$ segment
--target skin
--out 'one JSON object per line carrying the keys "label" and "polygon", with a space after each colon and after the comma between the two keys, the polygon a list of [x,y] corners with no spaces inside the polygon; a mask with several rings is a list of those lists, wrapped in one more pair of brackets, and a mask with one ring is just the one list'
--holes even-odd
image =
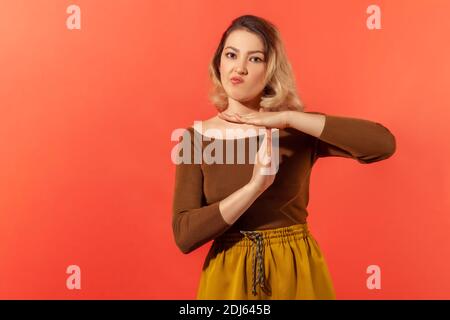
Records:
{"label": "skin", "polygon": [[[219,129],[229,128],[256,129],[263,127],[283,129],[291,127],[316,137],[320,136],[325,124],[325,115],[309,114],[303,112],[295,111],[264,112],[260,106],[260,102],[265,85],[264,80],[267,69],[266,57],[264,53],[252,51],[264,51],[264,45],[258,35],[244,30],[235,30],[227,37],[221,57],[220,69],[222,85],[228,96],[228,107],[226,111],[220,113],[205,123]],[[238,75],[244,79],[243,83],[235,85],[230,81],[231,77]],[[268,135],[271,130],[267,130]]]}
{"label": "skin", "polygon": [[[244,30],[236,30],[230,34],[225,43],[221,58],[220,68],[221,80],[223,86],[228,95],[228,111],[235,113],[245,114],[259,110],[259,105],[263,90],[265,86],[264,77],[266,73],[267,65],[265,58],[263,43],[257,35]],[[244,82],[237,85],[233,84],[229,79],[234,76],[239,76],[243,78]],[[252,51],[261,51],[257,52],[252,53]]]}
{"label": "skin", "polygon": [[[228,105],[227,112],[231,113],[248,114],[258,112],[260,108],[259,105],[265,84],[264,79],[267,67],[264,53],[258,52],[252,53],[252,51],[260,51],[264,52],[264,45],[260,38],[254,34],[244,30],[235,30],[227,38],[221,55],[220,72],[222,85],[228,96]],[[220,129],[225,137],[225,129],[253,129],[257,130],[259,127],[251,124],[237,123],[235,118],[224,118],[219,114],[203,122],[203,129],[213,128]],[[236,85],[231,82],[232,76],[239,76],[245,79],[243,83]]]}
{"label": "skin", "polygon": [[[267,58],[264,54],[264,45],[258,35],[244,30],[235,30],[227,37],[221,56],[220,70],[222,85],[228,96],[228,106],[227,110],[203,122],[203,129],[213,128],[220,129],[225,137],[225,129],[246,129],[275,128],[281,129],[292,127],[317,137],[319,136],[324,126],[325,116],[293,111],[265,112],[259,105],[265,85],[264,78],[267,71]],[[237,75],[244,79],[243,83],[234,86],[230,79]]]}
{"label": "skin", "polygon": [[[265,57],[263,53],[249,51],[264,51],[263,43],[259,37],[252,33],[242,30],[234,30],[227,39],[221,57],[220,71],[222,84],[228,95],[228,111],[244,114],[256,113],[260,111],[259,103],[265,86],[264,79],[266,68]],[[268,128],[262,146],[256,154],[252,178],[248,183],[221,201],[219,205],[220,212],[227,223],[232,225],[274,181],[275,175],[262,175],[260,170],[264,167],[270,167],[271,143],[271,132]],[[226,119],[218,115],[202,123],[204,129],[212,128],[221,129],[225,137],[225,129],[259,129],[255,125],[238,122],[234,119]],[[236,75],[244,79],[243,83],[234,86],[230,78]],[[270,161],[258,161],[264,159]]]}
{"label": "skin", "polygon": [[[267,68],[265,53],[251,51],[264,51],[263,41],[256,35],[244,30],[235,30],[227,37],[221,57],[220,69],[222,85],[228,96],[228,106],[227,110],[202,123],[203,131],[211,128],[220,129],[225,137],[225,129],[253,129],[257,130],[262,127],[266,128],[266,134],[262,145],[256,154],[253,175],[248,183],[224,199],[219,202],[219,209],[225,222],[232,225],[251,205],[273,182],[276,174],[268,175],[261,174],[262,168],[271,166],[271,147],[272,143],[271,128],[283,129],[290,126],[316,136],[320,135],[324,125],[325,117],[321,115],[312,115],[301,112],[288,111],[272,112],[264,112],[259,104],[265,87],[264,79]],[[245,79],[243,83],[235,85],[230,81],[233,76],[239,76]]]}

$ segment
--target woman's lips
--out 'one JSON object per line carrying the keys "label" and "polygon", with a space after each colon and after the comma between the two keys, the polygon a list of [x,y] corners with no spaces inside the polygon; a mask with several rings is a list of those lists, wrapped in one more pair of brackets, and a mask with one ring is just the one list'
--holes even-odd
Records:
{"label": "woman's lips", "polygon": [[233,78],[232,77],[231,82],[234,84],[238,84],[243,83],[243,81],[239,79]]}

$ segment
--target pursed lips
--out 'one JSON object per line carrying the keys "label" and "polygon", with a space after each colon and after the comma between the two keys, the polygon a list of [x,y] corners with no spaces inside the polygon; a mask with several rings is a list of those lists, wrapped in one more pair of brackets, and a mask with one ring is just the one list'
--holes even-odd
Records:
{"label": "pursed lips", "polygon": [[231,80],[232,83],[235,84],[242,83],[244,82],[242,78],[236,77],[232,77]]}

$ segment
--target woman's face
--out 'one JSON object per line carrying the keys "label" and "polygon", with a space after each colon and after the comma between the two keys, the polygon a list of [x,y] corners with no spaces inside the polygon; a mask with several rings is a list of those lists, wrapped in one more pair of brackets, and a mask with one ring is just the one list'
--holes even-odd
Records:
{"label": "woman's face", "polygon": [[[262,41],[256,34],[243,30],[236,30],[229,34],[224,46],[221,56],[220,70],[221,82],[229,98],[242,102],[250,102],[256,98],[258,107],[260,97],[265,86],[264,79],[266,71],[266,58],[264,54],[264,46]],[[231,78],[236,76],[242,78],[243,82],[237,84],[232,82]]]}

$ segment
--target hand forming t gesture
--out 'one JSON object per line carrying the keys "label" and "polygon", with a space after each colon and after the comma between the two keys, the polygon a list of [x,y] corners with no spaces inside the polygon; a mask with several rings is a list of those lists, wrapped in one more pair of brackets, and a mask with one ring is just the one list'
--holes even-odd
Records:
{"label": "hand forming t gesture", "polygon": [[260,107],[259,112],[255,112],[247,114],[241,115],[237,113],[226,112],[219,112],[218,117],[224,120],[236,123],[240,123],[251,124],[257,126],[262,126],[268,128],[274,128],[283,129],[288,127],[288,115],[287,111],[264,112],[262,107],[261,109]]}

